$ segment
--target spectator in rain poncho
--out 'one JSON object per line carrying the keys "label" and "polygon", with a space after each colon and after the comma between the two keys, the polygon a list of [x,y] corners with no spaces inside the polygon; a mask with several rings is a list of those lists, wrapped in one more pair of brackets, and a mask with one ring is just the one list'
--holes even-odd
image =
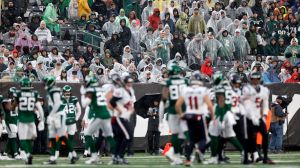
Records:
{"label": "spectator in rain poncho", "polygon": [[154,62],[153,71],[152,69],[153,75],[157,80],[161,75],[161,70],[162,64],[163,66],[162,59],[161,58],[157,58]]}
{"label": "spectator in rain poncho", "polygon": [[43,19],[45,22],[50,31],[56,33],[56,36],[60,31],[60,26],[58,22],[58,16],[57,11],[55,7],[52,3],[49,3],[46,8],[43,15]]}
{"label": "spectator in rain poncho", "polygon": [[78,13],[78,0],[71,0],[69,5],[68,14],[68,18],[71,19],[77,20],[79,18]]}
{"label": "spectator in rain poncho", "polygon": [[57,62],[60,62],[65,61],[65,60],[58,51],[57,47],[53,47],[49,55],[49,60],[50,58],[51,62],[54,60]]}
{"label": "spectator in rain poncho", "polygon": [[213,73],[213,69],[211,60],[209,58],[205,59],[205,61],[203,65],[202,63],[201,70],[200,68],[202,74],[203,74],[211,78]]}
{"label": "spectator in rain poncho", "polygon": [[131,11],[129,15],[129,20],[131,27],[132,25],[132,21],[133,21],[137,22],[135,24],[137,25],[135,26],[139,28],[141,25],[141,21],[139,20],[135,11]]}
{"label": "spectator in rain poncho", "polygon": [[122,62],[126,61],[124,60],[126,59],[130,61],[134,60],[134,58],[132,54],[131,53],[131,49],[129,45],[128,45],[124,47],[123,52],[122,58]]}
{"label": "spectator in rain poncho", "polygon": [[72,67],[73,68],[70,68],[67,72],[68,79],[69,78],[73,77],[72,76],[73,71],[77,71],[77,77],[79,80],[83,80],[83,76],[82,72],[80,68],[80,64],[77,62],[75,62]]}
{"label": "spectator in rain poncho", "polygon": [[233,53],[235,52],[235,48],[232,38],[229,34],[227,30],[226,29],[222,29],[224,30],[221,30],[221,34],[218,37],[217,35],[217,39],[221,42],[222,46],[220,54],[222,56],[221,59],[226,59],[224,60],[229,61],[233,60]]}
{"label": "spectator in rain poncho", "polygon": [[188,25],[188,33],[198,34],[199,33],[204,34],[206,31],[206,25],[205,21],[203,17],[199,12],[199,10],[200,9],[196,8],[195,7],[193,15],[190,17]]}
{"label": "spectator in rain poncho", "polygon": [[188,61],[188,66],[195,63],[197,64],[198,63],[202,60],[203,49],[203,37],[201,33],[200,33],[196,35],[188,45],[187,47]]}
{"label": "spectator in rain poncho", "polygon": [[153,50],[156,52],[156,58],[162,58],[163,62],[163,63],[167,63],[170,59],[170,49],[172,46],[172,44],[170,40],[166,39],[165,35],[165,31],[161,31],[160,34],[159,38],[157,38],[154,42],[152,49]]}
{"label": "spectator in rain poncho", "polygon": [[153,34],[153,29],[152,27],[148,27],[147,30],[146,34],[143,34],[145,35],[141,38],[141,42],[144,43],[146,47],[146,51],[151,52],[152,46],[153,45],[155,40],[156,40],[155,36]]}
{"label": "spectator in rain poncho", "polygon": [[218,32],[222,30],[222,29],[226,29],[228,25],[230,25],[232,22],[232,20],[226,16],[226,12],[223,10],[221,10],[220,13],[220,18],[218,22],[217,23],[217,28]]}
{"label": "spectator in rain poncho", "polygon": [[211,16],[207,23],[207,28],[212,28],[214,34],[217,34],[218,32],[217,21],[218,23],[219,17],[219,13],[217,11],[213,11]]}
{"label": "spectator in rain poncho", "polygon": [[60,12],[60,17],[64,20],[68,18],[68,9],[70,4],[70,0],[60,0],[58,4],[58,9]]}
{"label": "spectator in rain poncho", "polygon": [[294,66],[298,63],[300,62],[300,46],[298,44],[298,40],[297,38],[293,38],[290,43],[290,44],[286,49],[284,53],[285,57],[289,60],[292,66]]}
{"label": "spectator in rain poncho", "polygon": [[131,38],[129,42],[130,47],[136,52],[139,52],[140,50],[140,36],[139,27],[137,25],[135,20],[134,19],[131,23],[131,29],[130,27],[131,33]]}
{"label": "spectator in rain poncho", "polygon": [[143,59],[138,63],[137,68],[138,71],[141,72],[145,66],[149,65],[151,62],[151,58],[147,55],[145,55]]}
{"label": "spectator in rain poncho", "polygon": [[110,21],[108,21],[103,25],[102,30],[104,32],[105,32],[106,37],[111,37],[113,33],[118,31],[119,25],[120,24],[116,24],[115,17],[115,16],[113,13],[111,16],[110,14],[109,20]]}
{"label": "spectator in rain poncho", "polygon": [[187,35],[188,33],[188,29],[187,16],[184,12],[180,12],[179,19],[177,21],[175,26],[178,31],[183,33]]}
{"label": "spectator in rain poncho", "polygon": [[227,15],[227,16],[233,20],[236,19],[237,13],[236,15],[237,7],[237,2],[235,1],[230,1],[229,5],[225,8]]}
{"label": "spectator in rain poncho", "polygon": [[248,5],[248,4],[247,0],[242,0],[240,7],[237,9],[237,14],[238,16],[242,14],[242,13],[246,13],[249,17],[252,17],[253,14],[251,9]]}
{"label": "spectator in rain poncho", "polygon": [[165,33],[165,38],[169,40],[170,42],[173,38],[173,34],[169,31],[171,31],[169,25],[166,24],[164,27],[164,29],[163,29]]}
{"label": "spectator in rain poncho", "polygon": [[281,82],[279,78],[278,77],[278,73],[277,75],[276,71],[272,65],[270,66],[269,66],[268,70],[262,73],[262,79],[264,84],[276,83],[280,83]]}
{"label": "spectator in rain poncho", "polygon": [[146,21],[141,22],[143,23],[139,29],[140,35],[140,39],[142,39],[142,37],[146,34],[148,29],[150,26],[149,27],[150,23],[148,20]]}
{"label": "spectator in rain poncho", "polygon": [[18,39],[17,39],[15,43],[15,47],[18,46],[22,47],[21,48],[22,51],[24,46],[28,46],[30,49],[32,46],[31,39],[28,37],[27,36],[25,33],[21,33],[23,34],[20,34]]}
{"label": "spectator in rain poncho", "polygon": [[106,68],[101,64],[100,59],[100,57],[96,56],[92,61],[91,66],[90,64],[89,68],[95,75],[100,67],[101,68],[104,70]]}
{"label": "spectator in rain poncho", "polygon": [[198,4],[200,14],[203,16],[204,16],[208,15],[209,11],[209,9],[207,5],[205,4],[205,0],[200,0]]}
{"label": "spectator in rain poncho", "polygon": [[128,71],[127,70],[127,69],[121,64],[117,62],[115,62],[113,66],[113,68],[110,72],[110,76],[112,74],[119,74],[117,75],[122,76],[123,73]]}
{"label": "spectator in rain poncho", "polygon": [[154,8],[153,5],[153,0],[147,0],[147,2],[148,2],[146,7],[144,8],[142,12],[142,16],[141,17],[143,22],[148,21],[150,15],[151,16],[153,13]]}
{"label": "spectator in rain poncho", "polygon": [[230,35],[234,36],[235,34],[235,30],[238,29],[239,29],[240,21],[237,19],[236,19],[232,22],[234,23],[229,24],[226,29],[227,29]]}
{"label": "spectator in rain poncho", "polygon": [[123,49],[121,41],[120,41],[117,33],[113,33],[111,39],[105,42],[104,47],[105,51],[107,49],[109,49],[110,53],[112,57],[118,60],[118,62],[121,62],[121,57],[120,57],[122,53]]}
{"label": "spectator in rain poncho", "polygon": [[222,45],[219,41],[215,39],[213,34],[214,33],[210,32],[208,34],[208,38],[205,42],[204,40],[203,46],[204,50],[203,55],[204,58],[211,57],[209,58],[213,61],[213,65],[216,65],[217,61],[218,53],[222,47]]}
{"label": "spectator in rain poncho", "polygon": [[140,82],[145,83],[152,83],[156,82],[154,76],[153,77],[152,72],[147,70],[148,71],[146,71],[143,73],[141,79],[140,77]]}
{"label": "spectator in rain poncho", "polygon": [[88,18],[91,12],[91,9],[90,8],[87,0],[78,0],[78,16],[81,17],[84,13]]}
{"label": "spectator in rain poncho", "polygon": [[165,15],[165,19],[163,20],[162,21],[165,26],[168,25],[170,28],[170,32],[173,33],[174,33],[175,29],[175,25],[173,19],[172,21],[171,16],[169,12],[166,12]]}
{"label": "spectator in rain poncho", "polygon": [[266,62],[263,62],[262,55],[258,54],[257,54],[255,59],[256,60],[252,62],[251,67],[250,66],[251,72],[254,68],[254,66],[257,66],[255,65],[260,64],[260,66],[261,66],[265,69],[263,70],[267,70],[268,69],[268,65],[264,63]]}
{"label": "spectator in rain poncho", "polygon": [[233,42],[235,47],[234,58],[236,60],[244,60],[246,55],[250,54],[250,47],[246,38],[240,34],[240,29],[236,29],[235,32],[235,36],[233,38]]}
{"label": "spectator in rain poncho", "polygon": [[129,20],[127,16],[125,16],[125,10],[124,9],[120,9],[120,13],[119,16],[116,17],[116,21],[115,19],[117,25],[120,25],[120,21],[124,19],[126,21],[126,25],[129,29],[130,28],[130,24]]}
{"label": "spectator in rain poncho", "polygon": [[187,66],[186,62],[184,61],[181,54],[177,52],[175,55],[174,59],[170,60],[167,65],[168,66],[169,66],[175,63],[180,67],[182,68],[186,68]]}

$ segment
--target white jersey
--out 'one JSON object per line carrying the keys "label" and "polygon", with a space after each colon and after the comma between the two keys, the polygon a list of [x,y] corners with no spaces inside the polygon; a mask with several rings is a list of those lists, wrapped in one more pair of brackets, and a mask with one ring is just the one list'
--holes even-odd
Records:
{"label": "white jersey", "polygon": [[122,88],[115,88],[113,92],[113,96],[121,99],[117,101],[117,105],[120,109],[122,113],[121,113],[120,117],[123,118],[129,119],[130,115],[131,115],[134,109],[134,103],[136,100],[134,92],[134,90],[132,89],[129,91],[128,92],[125,88],[121,87]]}
{"label": "white jersey", "polygon": [[242,91],[241,89],[233,88],[232,91],[232,96],[231,111],[235,114],[240,114],[244,115],[244,111],[243,106],[241,103]]}
{"label": "white jersey", "polygon": [[258,92],[253,85],[246,85],[245,87],[244,85],[242,92],[243,96],[242,99],[243,101],[242,102],[245,108],[245,113],[246,117],[252,120],[253,124],[258,125],[259,123],[259,118],[260,120],[263,116],[260,114],[266,115],[268,114],[269,106],[269,89],[261,85],[257,86],[259,87]]}
{"label": "white jersey", "polygon": [[189,86],[183,89],[182,95],[184,96],[184,100],[186,107],[185,115],[186,114],[205,114],[207,110],[207,106],[205,106],[204,98],[205,96],[209,96],[209,93],[206,87],[205,87],[194,85],[190,86]]}

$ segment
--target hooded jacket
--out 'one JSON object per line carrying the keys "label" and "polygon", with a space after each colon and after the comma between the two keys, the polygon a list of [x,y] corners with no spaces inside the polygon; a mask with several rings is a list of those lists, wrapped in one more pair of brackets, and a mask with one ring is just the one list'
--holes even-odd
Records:
{"label": "hooded jacket", "polygon": [[159,24],[161,21],[160,16],[157,16],[154,14],[161,11],[157,8],[155,8],[153,13],[149,18],[150,25],[155,31],[157,29]]}
{"label": "hooded jacket", "polygon": [[[291,77],[291,78],[288,79],[284,82],[287,83],[295,83],[300,82],[298,75],[298,73],[296,72],[294,72]],[[296,78],[296,79],[295,80],[295,78]]]}
{"label": "hooded jacket", "polygon": [[183,12],[181,12],[179,16],[179,19],[177,21],[175,26],[177,30],[185,34],[188,34],[188,30],[187,15]]}
{"label": "hooded jacket", "polygon": [[[212,65],[212,63],[210,59],[206,59],[204,63],[201,67],[201,73],[202,73],[210,77],[212,77],[213,70]],[[210,63],[210,66],[207,65]]]}

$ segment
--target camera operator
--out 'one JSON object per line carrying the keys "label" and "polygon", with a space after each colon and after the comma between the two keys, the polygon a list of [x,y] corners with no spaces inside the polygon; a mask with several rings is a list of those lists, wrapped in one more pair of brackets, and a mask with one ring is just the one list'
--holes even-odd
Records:
{"label": "camera operator", "polygon": [[272,118],[270,127],[271,137],[269,145],[269,148],[270,152],[275,153],[281,153],[282,151],[283,133],[283,126],[285,118],[287,115],[287,113],[285,113],[284,114],[283,109],[287,107],[285,107],[286,102],[284,97],[280,96],[278,96],[275,101],[276,102],[272,103],[271,110],[272,114]]}
{"label": "camera operator", "polygon": [[155,108],[154,106],[153,108],[151,107],[149,108],[148,113],[147,115],[149,116],[148,125],[147,136],[148,134],[148,145],[149,149],[148,152],[152,155],[159,155],[160,134],[158,127],[159,125],[159,117],[158,110],[159,104],[156,100],[154,103]]}

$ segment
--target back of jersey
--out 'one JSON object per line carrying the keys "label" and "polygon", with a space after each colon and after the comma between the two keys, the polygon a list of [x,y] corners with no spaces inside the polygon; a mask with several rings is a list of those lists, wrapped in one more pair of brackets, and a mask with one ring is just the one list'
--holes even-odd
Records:
{"label": "back of jersey", "polygon": [[18,116],[19,122],[26,123],[34,122],[35,120],[35,112],[34,112],[36,101],[37,103],[38,94],[37,92],[33,92],[30,90],[20,90],[22,91],[17,91],[16,95],[16,99],[18,103]]}
{"label": "back of jersey", "polygon": [[182,91],[188,84],[188,83],[187,79],[178,77],[170,77],[166,82],[166,86],[168,87],[169,91],[169,107],[167,107],[167,112],[170,114],[176,114],[175,106],[176,102],[181,95]]}
{"label": "back of jersey", "polygon": [[207,96],[208,96],[208,91],[205,87],[197,86],[190,86],[183,89],[182,96],[184,97],[184,101],[186,106],[186,114],[204,114],[206,111],[204,104],[204,97]]}
{"label": "back of jersey", "polygon": [[[60,95],[59,98],[61,98],[61,93],[61,89],[57,87],[54,87],[49,90],[48,91],[48,96],[47,94],[48,102],[48,106],[49,112],[51,112],[53,108],[54,104],[57,100],[53,100],[56,98],[54,98],[54,94],[58,94],[57,93]],[[60,104],[60,106],[58,110],[57,112],[56,110],[56,114],[58,112],[63,112],[64,108],[64,105],[62,104]]]}
{"label": "back of jersey", "polygon": [[106,119],[107,119],[111,117],[111,115],[107,108],[107,104],[106,97],[107,89],[100,87],[89,87],[86,91],[86,93],[90,93],[92,96],[92,100],[90,106],[89,105],[90,109],[89,118],[93,116],[97,118]]}

